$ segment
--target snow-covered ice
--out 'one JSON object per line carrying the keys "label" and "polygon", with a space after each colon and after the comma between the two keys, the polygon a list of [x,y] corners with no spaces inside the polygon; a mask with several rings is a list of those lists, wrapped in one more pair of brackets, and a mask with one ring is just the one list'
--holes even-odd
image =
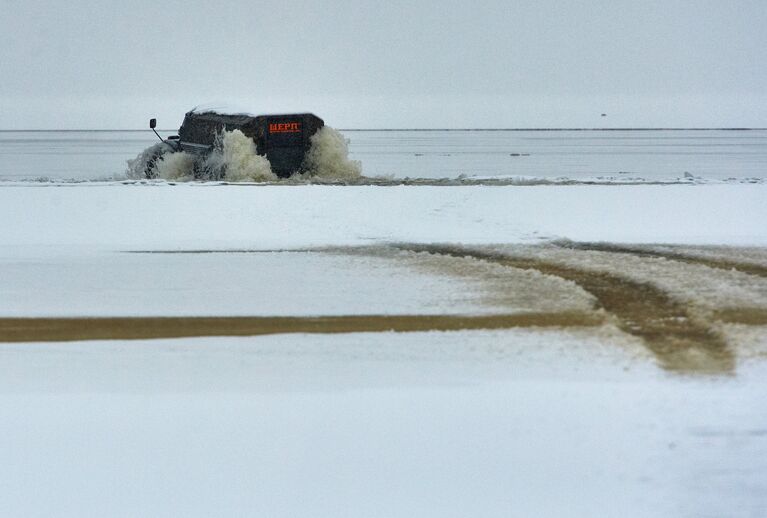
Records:
{"label": "snow-covered ice", "polygon": [[767,185],[689,185],[473,187],[280,186],[180,184],[155,183],[130,185],[93,183],[84,185],[6,184],[0,188],[0,244],[9,254],[23,246],[77,246],[79,250],[196,250],[241,249],[265,250],[369,244],[384,242],[528,243],[556,239],[634,243],[661,243],[699,245],[767,245]]}
{"label": "snow-covered ice", "polygon": [[31,516],[177,516],[242,515],[255,516],[638,516],[761,516],[767,507],[765,385],[765,362],[750,363],[735,378],[711,379],[671,377],[650,367],[637,344],[607,343],[583,332],[512,331],[397,334],[289,335],[256,338],[4,345],[0,350],[0,429],[5,447],[0,450],[0,480],[4,513]]}
{"label": "snow-covered ice", "polygon": [[[17,317],[160,317],[164,316],[503,315],[569,311],[596,317],[582,326],[408,333],[276,334],[270,336],[0,343],[0,514],[12,516],[532,516],[759,516],[767,514],[767,317],[767,183],[704,181],[702,185],[375,186],[174,184],[166,182],[29,182],[4,170],[0,190],[0,338]],[[659,324],[677,331],[684,356],[652,337]],[[759,156],[732,162],[758,168]]]}
{"label": "snow-covered ice", "polygon": [[453,258],[445,258],[386,249],[354,251],[298,252],[170,254],[159,253],[51,253],[25,258],[0,258],[0,265],[5,277],[0,293],[0,317],[160,316],[343,315],[372,314],[473,314],[546,311],[555,308],[560,311],[588,310],[592,299],[581,290],[563,281],[527,271],[509,272],[498,266]]}

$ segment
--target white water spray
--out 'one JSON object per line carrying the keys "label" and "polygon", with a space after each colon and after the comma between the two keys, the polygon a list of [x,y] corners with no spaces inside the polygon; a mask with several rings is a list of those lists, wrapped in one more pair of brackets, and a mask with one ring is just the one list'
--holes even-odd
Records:
{"label": "white water spray", "polygon": [[165,153],[155,164],[155,170],[158,177],[166,180],[183,181],[187,181],[193,179],[195,158],[192,154],[184,152],[177,152],[173,153]]}
{"label": "white water spray", "polygon": [[147,171],[153,172],[155,167],[156,161],[165,153],[169,150],[169,146],[162,142],[159,142],[145,149],[133,159],[128,159],[127,164],[126,177],[133,179],[147,179]]}
{"label": "white water spray", "polygon": [[352,180],[360,178],[362,169],[359,161],[349,160],[348,155],[348,141],[338,130],[325,125],[310,138],[311,146],[305,157],[304,165],[306,172],[302,176],[315,177],[325,179]]}
{"label": "white water spray", "polygon": [[[147,148],[134,159],[128,161],[127,177],[134,179],[157,178],[174,181],[205,180],[223,180],[231,182],[274,182],[280,180],[272,171],[269,162],[265,156],[259,155],[254,141],[238,130],[224,132],[217,137],[213,151],[203,159],[191,153],[183,152],[174,152],[167,144],[159,143]],[[306,180],[316,179],[349,181],[361,178],[361,163],[348,158],[348,142],[340,132],[328,126],[324,126],[310,138],[311,146],[305,157],[302,171],[290,176],[294,180]]]}
{"label": "white water spray", "polygon": [[214,152],[209,155],[205,161],[204,168],[214,178],[219,177],[232,182],[250,181],[261,182],[278,180],[277,176],[272,172],[270,164],[266,157],[258,154],[256,146],[253,140],[245,135],[239,130],[234,130],[230,132],[224,132],[219,138]]}

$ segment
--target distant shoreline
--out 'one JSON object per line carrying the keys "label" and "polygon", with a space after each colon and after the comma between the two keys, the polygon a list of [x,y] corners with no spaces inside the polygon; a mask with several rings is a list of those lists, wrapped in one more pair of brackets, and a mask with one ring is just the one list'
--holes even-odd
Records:
{"label": "distant shoreline", "polygon": [[[626,127],[624,128],[340,128],[339,131],[354,132],[476,132],[562,132],[571,131],[596,132],[619,131],[766,131],[767,127],[707,127],[703,128],[665,127],[638,128]],[[116,132],[148,132],[148,129],[0,129],[0,133],[42,133],[65,132],[99,132],[103,133]],[[176,132],[177,128],[160,129],[160,131]]]}

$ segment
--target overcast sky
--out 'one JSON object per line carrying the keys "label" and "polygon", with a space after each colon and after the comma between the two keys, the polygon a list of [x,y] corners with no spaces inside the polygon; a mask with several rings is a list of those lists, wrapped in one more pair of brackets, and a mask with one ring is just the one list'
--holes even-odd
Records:
{"label": "overcast sky", "polygon": [[0,0],[0,128],[145,128],[148,117],[156,115],[162,128],[178,127],[185,111],[199,104],[237,107],[252,112],[311,111],[340,128],[435,127],[767,126],[767,0],[565,1],[348,1],[309,2],[237,0],[216,1],[60,1]]}

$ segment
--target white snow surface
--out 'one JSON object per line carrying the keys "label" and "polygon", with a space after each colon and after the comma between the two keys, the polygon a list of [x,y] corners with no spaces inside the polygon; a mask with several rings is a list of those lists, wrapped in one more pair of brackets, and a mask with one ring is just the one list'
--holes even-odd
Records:
{"label": "white snow surface", "polygon": [[[722,325],[737,368],[719,375],[670,372],[659,368],[651,349],[608,324],[594,328],[327,335],[300,334],[234,338],[0,344],[0,516],[231,516],[638,517],[763,516],[767,514],[767,338],[765,326]],[[430,258],[381,246],[337,252],[334,247],[410,242],[526,246],[555,240],[702,245],[767,246],[767,184],[489,187],[373,187],[140,183],[0,184],[0,316],[211,315],[249,314],[484,313],[588,307],[591,299],[575,283],[531,273],[493,275],[493,265],[462,258]],[[748,274],[659,261],[626,276],[641,280],[656,278],[673,294],[694,294],[694,280],[712,277],[702,302],[756,303],[767,297],[761,277],[749,283]],[[648,262],[593,252],[569,259],[619,270]],[[529,298],[522,297],[530,285],[544,288]],[[493,288],[508,296],[494,300]]]}
{"label": "white snow surface", "polygon": [[730,185],[546,186],[508,187],[474,186],[441,187],[435,186],[279,186],[195,184],[175,185],[160,182],[143,184],[0,185],[0,245],[3,255],[13,254],[23,246],[74,246],[81,250],[295,249],[388,242],[451,242],[468,244],[531,243],[554,239],[640,243],[767,245],[767,184]]}
{"label": "white snow surface", "polygon": [[[537,244],[553,240],[742,245],[767,245],[767,185],[647,186],[416,187],[280,186],[153,183],[142,184],[32,185],[0,187],[0,263],[5,279],[0,287],[0,316],[258,315],[403,314],[472,313],[589,309],[589,296],[550,280],[529,279],[530,273],[499,276],[453,259],[423,259],[307,252],[343,247],[404,243]],[[693,286],[705,272],[690,276],[681,271],[645,272],[651,276],[676,275],[665,284],[701,296]],[[713,293],[717,301],[727,294],[735,301],[753,297],[753,290],[732,294],[734,288]],[[536,283],[536,298],[510,297],[508,293],[523,293],[530,282]],[[599,258],[601,265],[615,259],[618,272],[622,258]],[[502,303],[492,302],[492,291],[502,294]],[[634,273],[638,275],[648,267],[643,262]],[[230,253],[153,253],[148,252],[218,252]],[[689,277],[693,285],[678,283]]]}
{"label": "white snow surface", "polygon": [[284,316],[416,314],[476,314],[563,310],[590,310],[591,297],[563,281],[530,272],[515,272],[492,276],[501,267],[455,258],[440,258],[427,255],[391,252],[379,255],[286,252],[209,254],[75,253],[70,250],[58,253],[42,253],[38,250],[23,258],[0,257],[4,279],[0,287],[0,317],[54,316],[58,317],[99,316]]}
{"label": "white snow surface", "polygon": [[2,514],[30,516],[401,516],[426,517],[629,516],[633,517],[762,516],[767,509],[767,421],[763,409],[767,391],[765,362],[749,364],[733,379],[673,378],[653,369],[631,345],[606,344],[583,332],[517,330],[513,331],[393,334],[295,335],[249,338],[3,345],[0,349],[0,476]]}

